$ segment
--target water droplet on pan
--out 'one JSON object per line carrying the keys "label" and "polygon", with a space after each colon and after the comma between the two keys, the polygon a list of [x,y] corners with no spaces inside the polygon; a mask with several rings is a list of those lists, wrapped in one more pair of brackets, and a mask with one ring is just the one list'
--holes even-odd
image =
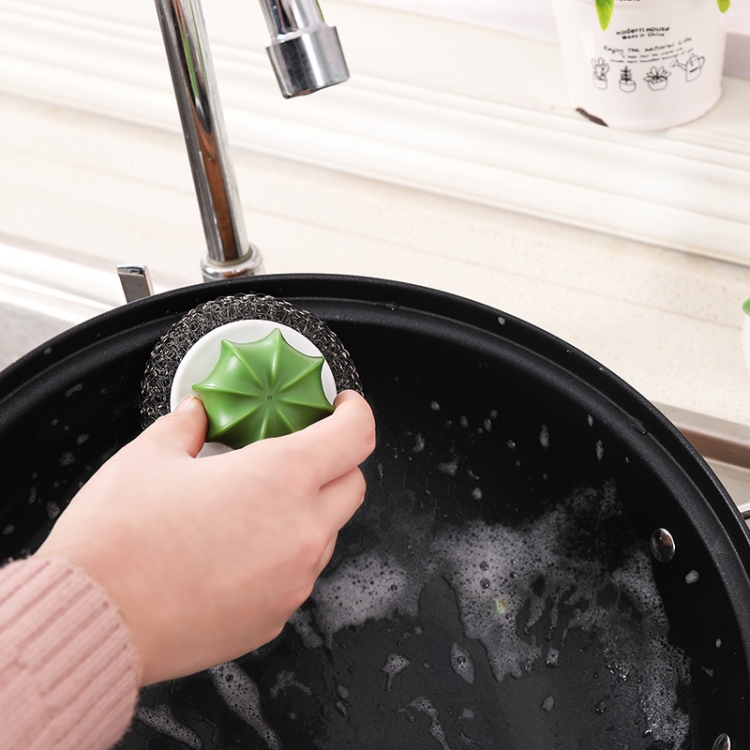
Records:
{"label": "water droplet on pan", "polygon": [[541,446],[546,449],[549,447],[549,442],[550,438],[549,434],[549,430],[546,424],[544,424],[541,426],[539,438]]}
{"label": "water droplet on pan", "polygon": [[389,653],[386,659],[386,662],[381,669],[387,676],[386,690],[390,690],[392,687],[394,677],[405,669],[411,664],[410,660],[400,654],[394,653]]}
{"label": "water droplet on pan", "polygon": [[454,456],[450,462],[444,462],[438,464],[438,470],[452,477],[456,476],[458,465],[459,460],[458,456]]}
{"label": "water droplet on pan", "polygon": [[631,425],[639,434],[643,435],[647,435],[648,431],[645,426],[643,422],[635,418],[631,417]]}
{"label": "water droplet on pan", "polygon": [[65,393],[65,397],[70,398],[74,394],[83,390],[83,384],[79,383],[69,389]]}
{"label": "water droplet on pan", "polygon": [[450,659],[453,671],[468,683],[473,684],[475,677],[475,670],[473,662],[469,653],[455,642],[451,647]]}
{"label": "water droplet on pan", "polygon": [[602,462],[604,454],[604,447],[602,441],[598,440],[595,447],[597,461],[600,463]]}
{"label": "water droplet on pan", "polygon": [[338,684],[336,687],[337,692],[341,698],[345,700],[348,699],[350,692],[348,688],[342,684]]}

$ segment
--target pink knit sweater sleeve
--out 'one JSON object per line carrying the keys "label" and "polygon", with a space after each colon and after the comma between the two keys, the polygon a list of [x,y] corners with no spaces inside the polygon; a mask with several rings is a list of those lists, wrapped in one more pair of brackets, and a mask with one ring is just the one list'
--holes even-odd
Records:
{"label": "pink knit sweater sleeve", "polygon": [[137,660],[130,636],[116,608],[104,590],[83,572],[61,559],[30,559],[9,564],[0,570],[0,750],[7,750],[106,750],[120,739],[131,721],[138,694]]}

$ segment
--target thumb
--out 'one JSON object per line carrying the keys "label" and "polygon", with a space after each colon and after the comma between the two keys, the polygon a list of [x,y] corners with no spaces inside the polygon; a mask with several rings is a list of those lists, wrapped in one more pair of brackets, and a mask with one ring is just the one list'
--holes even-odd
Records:
{"label": "thumb", "polygon": [[208,424],[205,410],[201,400],[191,394],[184,398],[173,412],[160,418],[145,430],[141,438],[155,441],[162,447],[170,446],[194,458],[201,450],[205,442]]}

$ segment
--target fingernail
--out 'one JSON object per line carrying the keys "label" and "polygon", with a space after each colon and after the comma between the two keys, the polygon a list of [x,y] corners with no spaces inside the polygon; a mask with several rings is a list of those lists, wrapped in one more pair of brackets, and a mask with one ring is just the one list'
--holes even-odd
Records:
{"label": "fingernail", "polygon": [[173,413],[175,413],[189,409],[193,404],[199,400],[196,396],[192,394],[187,394],[181,401],[175,409]]}

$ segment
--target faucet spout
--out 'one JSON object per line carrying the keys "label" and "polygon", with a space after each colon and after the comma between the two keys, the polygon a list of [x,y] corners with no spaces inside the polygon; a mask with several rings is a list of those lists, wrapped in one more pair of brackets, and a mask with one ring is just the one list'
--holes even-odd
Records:
{"label": "faucet spout", "polygon": [[267,50],[282,93],[285,98],[311,93],[325,87],[349,80],[349,74],[336,29],[326,25],[317,0],[261,0],[261,4],[272,39],[272,44]]}
{"label": "faucet spout", "polygon": [[[247,238],[235,176],[229,152],[224,121],[200,0],[155,0],[200,209],[208,250],[201,263],[203,279],[208,281],[263,273],[263,262],[260,252]],[[326,26],[316,0],[260,0],[273,38],[268,51],[284,98],[308,93],[347,80],[348,72],[335,28]]]}

